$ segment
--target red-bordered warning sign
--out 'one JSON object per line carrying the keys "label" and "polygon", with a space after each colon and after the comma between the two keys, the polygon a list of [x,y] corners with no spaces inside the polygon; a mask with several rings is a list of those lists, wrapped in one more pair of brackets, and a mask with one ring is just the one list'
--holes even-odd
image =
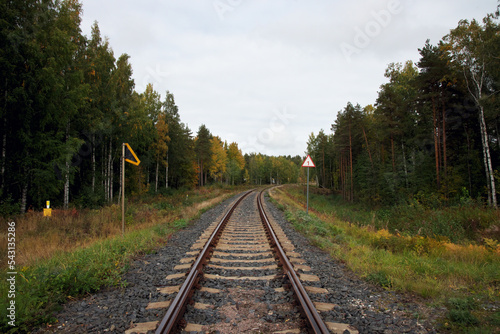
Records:
{"label": "red-bordered warning sign", "polygon": [[304,161],[302,165],[302,167],[315,167],[315,165],[310,156],[309,154],[306,159]]}

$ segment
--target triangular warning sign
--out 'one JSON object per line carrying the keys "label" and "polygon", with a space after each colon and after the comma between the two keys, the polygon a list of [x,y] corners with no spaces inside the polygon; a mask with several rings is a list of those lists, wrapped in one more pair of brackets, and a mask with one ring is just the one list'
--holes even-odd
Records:
{"label": "triangular warning sign", "polygon": [[302,165],[302,167],[315,167],[315,166],[309,154],[306,159],[304,161]]}
{"label": "triangular warning sign", "polygon": [[125,147],[125,161],[126,161],[135,165],[139,165],[140,163],[140,161],[128,143],[124,143]]}

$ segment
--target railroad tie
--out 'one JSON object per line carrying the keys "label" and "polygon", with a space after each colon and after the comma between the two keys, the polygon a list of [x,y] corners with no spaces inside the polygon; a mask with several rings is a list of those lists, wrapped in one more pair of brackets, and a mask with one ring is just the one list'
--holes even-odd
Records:
{"label": "railroad tie", "polygon": [[[328,312],[335,308],[335,304],[315,302],[310,301],[308,294],[328,294],[328,290],[317,287],[309,287],[304,283],[321,281],[318,276],[311,274],[311,269],[281,228],[276,222],[268,220],[261,203],[262,194],[247,197],[241,209],[235,207],[251,192],[247,192],[223,215],[224,219],[214,223],[191,245],[190,249],[173,269],[180,272],[168,275],[165,279],[170,280],[186,277],[186,281],[182,285],[158,288],[159,292],[165,295],[179,292],[174,300],[152,302],[146,309],[169,308],[156,333],[164,333],[165,328],[172,328],[183,316],[172,315],[188,302],[186,296],[191,295],[192,306],[186,308],[190,315],[184,319],[198,319],[197,315],[202,315],[201,319],[213,316],[214,312],[226,317],[224,321],[209,325],[204,325],[187,322],[186,332],[204,332],[217,330],[237,332],[241,329],[278,333],[299,333],[304,330],[304,323],[298,311],[294,310],[294,304],[290,303],[288,289],[292,289],[301,301],[299,305],[305,309],[306,318],[312,328],[319,328],[321,333],[328,333],[327,326],[321,319],[319,312]],[[349,329],[348,325],[332,323],[328,328],[338,330],[342,328]],[[288,288],[276,286],[288,282],[285,272],[292,283]],[[198,289],[194,293],[187,290],[196,285],[192,282],[197,282]],[[198,292],[220,294],[219,296],[209,297]],[[272,320],[262,321],[262,314]],[[215,248],[209,250],[207,242],[211,243]],[[201,272],[199,263],[206,263]],[[217,306],[209,304],[215,299]],[[218,231],[218,236],[212,235],[213,231]],[[228,297],[232,302],[224,302]],[[282,303],[286,295],[287,301]]]}
{"label": "railroad tie", "polygon": [[130,333],[145,334],[151,330],[155,330],[159,321],[153,321],[151,322],[147,322],[134,324],[132,325],[136,325],[134,327],[125,331],[124,334],[132,334]]}

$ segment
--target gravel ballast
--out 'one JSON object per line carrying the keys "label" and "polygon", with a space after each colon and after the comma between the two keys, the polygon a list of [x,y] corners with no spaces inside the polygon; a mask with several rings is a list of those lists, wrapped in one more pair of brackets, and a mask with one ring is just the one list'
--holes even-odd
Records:
{"label": "gravel ballast", "polygon": [[[37,333],[53,332],[78,333],[122,333],[131,328],[133,324],[161,320],[167,309],[146,309],[149,303],[170,300],[176,295],[164,295],[157,290],[167,285],[180,285],[184,281],[183,277],[166,282],[164,277],[180,272],[174,269],[207,227],[215,221],[220,220],[228,207],[240,194],[203,213],[200,218],[190,223],[188,227],[174,234],[168,241],[166,246],[158,249],[154,254],[150,254],[133,261],[123,279],[128,284],[121,288],[108,288],[80,300],[67,303],[61,312],[54,316],[59,320],[56,325],[35,331]],[[311,273],[319,277],[321,281],[311,284],[329,290],[329,295],[315,294],[311,296],[312,301],[331,303],[336,305],[332,311],[320,313],[325,321],[350,324],[361,333],[436,333],[429,321],[417,318],[432,313],[423,306],[407,296],[398,294],[367,283],[358,278],[340,262],[333,259],[327,253],[313,246],[286,221],[282,213],[265,198],[267,214],[280,226],[311,269]],[[218,309],[229,303],[222,297],[206,293],[201,293],[195,297],[215,307],[202,313],[190,313],[190,307],[185,317],[196,316],[201,318],[189,320],[198,323],[230,322],[230,319],[221,318]],[[290,292],[276,293],[265,283],[250,282],[247,289],[261,289],[266,292],[262,296],[256,295],[269,308],[280,299],[291,299]],[[250,308],[249,310],[271,322],[287,316],[279,312],[269,312],[261,315],[259,310]],[[225,282],[216,282],[214,288],[224,288]],[[295,318],[296,310],[289,310]],[[237,304],[233,299],[232,303]]]}

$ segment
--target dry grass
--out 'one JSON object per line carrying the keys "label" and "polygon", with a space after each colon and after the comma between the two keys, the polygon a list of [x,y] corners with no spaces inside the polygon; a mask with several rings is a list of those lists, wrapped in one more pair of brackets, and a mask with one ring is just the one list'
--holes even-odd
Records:
{"label": "dry grass", "polygon": [[[50,258],[59,252],[68,252],[83,247],[87,247],[98,241],[104,240],[121,234],[121,207],[114,204],[98,210],[83,209],[53,210],[51,217],[43,217],[42,212],[29,212],[14,219],[16,226],[16,265],[19,267],[31,265],[38,261]],[[227,190],[215,188],[189,191],[188,196],[184,193],[166,197],[158,196],[147,203],[139,202],[128,204],[126,216],[126,231],[132,231],[144,229],[162,223],[166,223],[181,219],[188,221],[194,218],[202,211],[215,205],[239,190]],[[0,238],[0,268],[6,267],[7,262],[6,258],[7,250],[7,220],[0,220],[1,231]],[[167,209],[163,208],[159,203],[166,205]]]}
{"label": "dry grass", "polygon": [[[55,253],[70,251],[76,248],[87,246],[98,240],[103,239],[120,233],[119,216],[117,209],[112,206],[98,211],[88,210],[77,211],[76,209],[64,211],[65,210],[53,210],[52,217],[43,217],[41,212],[30,212],[16,219],[16,265],[23,266],[44,259],[51,258]],[[5,239],[3,237],[0,246],[1,251],[6,249]],[[2,261],[3,265],[7,261]]]}
{"label": "dry grass", "polygon": [[221,202],[226,198],[227,198],[227,195],[221,195],[214,198],[197,203],[195,203],[192,205],[183,209],[181,214],[181,218],[186,220],[193,219],[191,218],[195,216],[201,211],[203,211],[211,207],[212,207]]}

